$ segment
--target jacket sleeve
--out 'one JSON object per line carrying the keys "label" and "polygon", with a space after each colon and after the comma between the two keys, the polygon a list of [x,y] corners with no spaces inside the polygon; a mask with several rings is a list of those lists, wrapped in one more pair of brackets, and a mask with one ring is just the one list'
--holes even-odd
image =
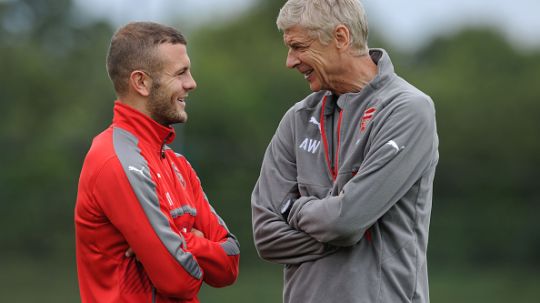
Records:
{"label": "jacket sleeve", "polygon": [[308,234],[289,225],[281,211],[282,207],[299,196],[298,192],[296,164],[294,151],[293,122],[293,108],[283,118],[265,153],[259,178],[256,184],[251,197],[253,233],[255,245],[260,257],[266,260],[282,264],[296,264],[316,260],[333,252],[334,249],[325,244],[321,243]]}
{"label": "jacket sleeve", "polygon": [[203,270],[205,274],[204,281],[208,284],[215,287],[223,287],[234,283],[239,273],[239,266],[240,248],[239,243],[234,235],[229,230],[224,222],[209,203],[203,190],[199,179],[189,163],[184,158],[189,176],[189,181],[192,186],[194,198],[196,204],[197,212],[196,220],[193,227],[204,233],[204,238],[198,237],[189,232],[184,233],[189,250],[194,254]]}
{"label": "jacket sleeve", "polygon": [[185,240],[175,226],[172,219],[167,211],[162,210],[156,191],[156,186],[145,162],[138,158],[129,163],[124,163],[126,167],[114,157],[102,167],[96,181],[93,193],[107,217],[111,222],[126,239],[127,244],[118,243],[127,247],[131,247],[144,268],[152,283],[159,293],[168,296],[188,300],[196,296],[202,284],[203,278],[203,273],[194,255],[186,250]]}
{"label": "jacket sleeve", "polygon": [[372,133],[372,143],[357,174],[344,185],[342,191],[336,196],[330,196],[323,199],[317,199],[313,197],[302,197],[294,202],[288,219],[291,226],[309,234],[319,241],[339,246],[350,246],[359,242],[366,230],[390,209],[421,177],[429,167],[436,164],[438,140],[436,134],[435,115],[433,105],[429,98],[416,97],[402,100],[392,110]]}

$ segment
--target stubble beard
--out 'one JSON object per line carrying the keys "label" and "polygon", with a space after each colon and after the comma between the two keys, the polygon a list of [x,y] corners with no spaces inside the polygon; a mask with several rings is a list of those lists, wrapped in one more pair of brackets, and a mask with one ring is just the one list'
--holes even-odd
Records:
{"label": "stubble beard", "polygon": [[169,126],[173,124],[180,123],[185,123],[187,120],[187,114],[185,111],[179,112],[177,108],[176,100],[172,100],[172,98],[165,93],[161,86],[159,82],[153,82],[150,93],[148,98],[147,109],[150,114],[152,119],[165,126]]}

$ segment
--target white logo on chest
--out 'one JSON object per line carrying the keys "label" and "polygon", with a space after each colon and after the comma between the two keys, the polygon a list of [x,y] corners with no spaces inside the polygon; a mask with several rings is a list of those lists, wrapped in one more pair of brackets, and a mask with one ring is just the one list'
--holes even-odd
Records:
{"label": "white logo on chest", "polygon": [[321,129],[321,125],[320,124],[315,118],[316,117],[311,117],[309,121],[309,123],[311,123],[317,125],[317,126],[319,129],[319,130]]}
{"label": "white logo on chest", "polygon": [[315,153],[320,145],[321,142],[317,140],[306,138],[305,138],[303,142],[299,145],[299,148],[304,150],[308,152]]}
{"label": "white logo on chest", "polygon": [[129,171],[133,171],[139,173],[143,176],[145,176],[144,171],[144,166],[139,169],[135,167],[130,165],[129,167],[128,165],[128,169]]}

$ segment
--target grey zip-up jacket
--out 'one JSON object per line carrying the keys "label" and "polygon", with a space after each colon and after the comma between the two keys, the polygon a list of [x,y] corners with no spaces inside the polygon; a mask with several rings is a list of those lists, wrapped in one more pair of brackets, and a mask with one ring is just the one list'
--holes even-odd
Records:
{"label": "grey zip-up jacket", "polygon": [[265,153],[260,176],[252,195],[252,212],[254,239],[259,255],[266,260],[284,265],[284,303],[415,302],[429,302],[429,296],[426,255],[432,198],[433,179],[438,158],[438,142],[433,101],[429,97],[396,75],[389,57],[383,49],[371,49],[370,55],[378,67],[378,76],[358,93],[350,93],[339,96],[336,110],[331,108],[332,95],[325,91],[313,93],[290,109],[283,118]]}

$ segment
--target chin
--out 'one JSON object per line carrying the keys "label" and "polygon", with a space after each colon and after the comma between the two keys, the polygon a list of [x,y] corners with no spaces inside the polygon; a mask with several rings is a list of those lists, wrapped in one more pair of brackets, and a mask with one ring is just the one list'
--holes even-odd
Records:
{"label": "chin", "polygon": [[308,82],[310,90],[314,92],[317,92],[323,89],[320,80],[319,82],[317,78],[315,78]]}
{"label": "chin", "polygon": [[321,90],[321,87],[318,85],[316,85],[310,84],[310,90],[314,92],[317,92]]}
{"label": "chin", "polygon": [[188,119],[188,115],[185,113],[181,114],[180,114],[177,120],[178,122],[176,123],[186,123]]}

